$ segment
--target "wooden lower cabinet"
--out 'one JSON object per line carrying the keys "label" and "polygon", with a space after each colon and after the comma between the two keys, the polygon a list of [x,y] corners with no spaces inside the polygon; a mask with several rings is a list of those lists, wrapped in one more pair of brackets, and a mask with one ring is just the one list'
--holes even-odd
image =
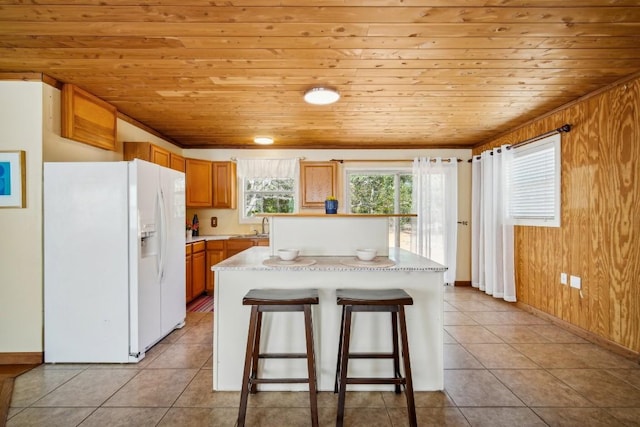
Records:
{"label": "wooden lower cabinet", "polygon": [[201,241],[193,243],[192,264],[192,293],[194,299],[205,292],[206,276],[205,272],[206,260],[205,241]]}
{"label": "wooden lower cabinet", "polygon": [[235,239],[231,238],[227,240],[226,254],[225,258],[228,258],[241,252],[253,246],[254,246],[254,239],[244,238]]}
{"label": "wooden lower cabinet", "polygon": [[193,243],[188,243],[186,247],[186,296],[187,302],[189,302],[205,292],[211,295],[214,289],[215,279],[214,272],[210,270],[212,266],[224,260],[253,246],[269,246],[269,239],[259,238],[247,238],[235,239],[231,238],[226,240],[215,240],[201,241]]}
{"label": "wooden lower cabinet", "polygon": [[225,240],[208,240],[206,243],[206,290],[208,294],[212,294],[214,289],[214,273],[210,267],[216,264],[225,259]]}
{"label": "wooden lower cabinet", "polygon": [[186,301],[187,303],[204,293],[206,281],[206,273],[205,269],[206,263],[205,241],[198,241],[200,242],[187,243],[185,248],[186,256],[186,263],[185,267],[186,271],[185,286]]}
{"label": "wooden lower cabinet", "polygon": [[192,244],[188,243],[185,247],[185,288],[186,302],[190,302],[193,298],[192,289]]}

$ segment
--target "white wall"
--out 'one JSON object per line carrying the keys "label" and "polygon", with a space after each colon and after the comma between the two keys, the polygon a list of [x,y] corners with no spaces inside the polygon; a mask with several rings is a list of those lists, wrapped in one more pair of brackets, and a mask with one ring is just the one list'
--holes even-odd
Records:
{"label": "white wall", "polygon": [[0,81],[0,127],[2,134],[0,141],[0,150],[4,151],[25,150],[26,154],[26,208],[0,208],[0,353],[41,352],[43,348],[42,331],[43,325],[42,278],[42,126],[43,83],[38,82]]}

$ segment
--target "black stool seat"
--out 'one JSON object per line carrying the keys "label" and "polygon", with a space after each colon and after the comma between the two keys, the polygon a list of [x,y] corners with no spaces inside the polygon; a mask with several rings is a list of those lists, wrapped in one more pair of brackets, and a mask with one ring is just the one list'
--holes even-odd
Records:
{"label": "black stool seat", "polygon": [[[318,427],[317,390],[317,382],[315,364],[313,329],[311,313],[311,305],[319,304],[318,289],[252,289],[243,297],[243,304],[252,306],[248,335],[238,420],[238,427],[244,427],[249,393],[257,393],[257,384],[292,383],[309,383],[309,388],[312,426]],[[262,319],[263,312],[304,312],[306,343],[306,353],[259,353]],[[307,359],[308,378],[258,378],[258,359],[282,359],[303,358]]]}
{"label": "black stool seat", "polygon": [[315,304],[319,304],[318,289],[252,289],[247,293],[243,299],[243,305],[294,305]]}
{"label": "black stool seat", "polygon": [[413,301],[412,297],[402,289],[336,289],[337,305],[361,305],[365,306],[374,305],[412,305]]}
{"label": "black stool seat", "polygon": [[[407,402],[407,406],[410,426],[416,427],[417,423],[411,373],[405,312],[404,307],[413,304],[413,299],[408,293],[401,289],[336,289],[336,300],[338,305],[343,305],[334,392],[339,393],[338,400],[338,408],[336,426],[341,427],[343,423],[347,384],[391,384],[395,386],[396,393],[400,393],[400,387],[404,385]],[[392,340],[392,351],[387,353],[379,352],[353,353],[349,351],[351,332],[352,312],[391,312]],[[394,366],[394,376],[386,378],[373,377],[367,378],[347,376],[349,359],[392,359]],[[402,356],[404,368],[404,377],[400,371],[400,338],[402,343]],[[400,330],[400,337],[398,334],[398,325]]]}

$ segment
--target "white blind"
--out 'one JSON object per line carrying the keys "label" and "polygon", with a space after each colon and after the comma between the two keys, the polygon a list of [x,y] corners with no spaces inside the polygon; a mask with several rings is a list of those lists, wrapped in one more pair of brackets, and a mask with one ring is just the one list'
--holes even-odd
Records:
{"label": "white blind", "polygon": [[526,219],[544,221],[559,221],[559,200],[560,182],[559,159],[560,154],[559,145],[561,136],[557,134],[512,150],[513,157],[511,163],[509,173],[509,216],[515,220]]}

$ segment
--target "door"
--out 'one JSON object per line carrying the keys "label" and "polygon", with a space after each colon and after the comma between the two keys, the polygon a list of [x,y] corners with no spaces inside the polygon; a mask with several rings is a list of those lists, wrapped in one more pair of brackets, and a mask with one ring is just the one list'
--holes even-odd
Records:
{"label": "door", "polygon": [[158,340],[160,336],[160,294],[159,290],[162,235],[160,219],[159,178],[159,166],[137,159],[129,164],[130,194],[130,271],[131,353],[144,353],[147,348]]}
{"label": "door", "polygon": [[161,330],[163,336],[183,324],[186,315],[185,270],[185,226],[186,220],[185,197],[185,174],[168,168],[159,168],[159,175],[163,206],[162,212],[163,224],[162,230],[163,236],[163,247],[162,268],[160,284]]}

